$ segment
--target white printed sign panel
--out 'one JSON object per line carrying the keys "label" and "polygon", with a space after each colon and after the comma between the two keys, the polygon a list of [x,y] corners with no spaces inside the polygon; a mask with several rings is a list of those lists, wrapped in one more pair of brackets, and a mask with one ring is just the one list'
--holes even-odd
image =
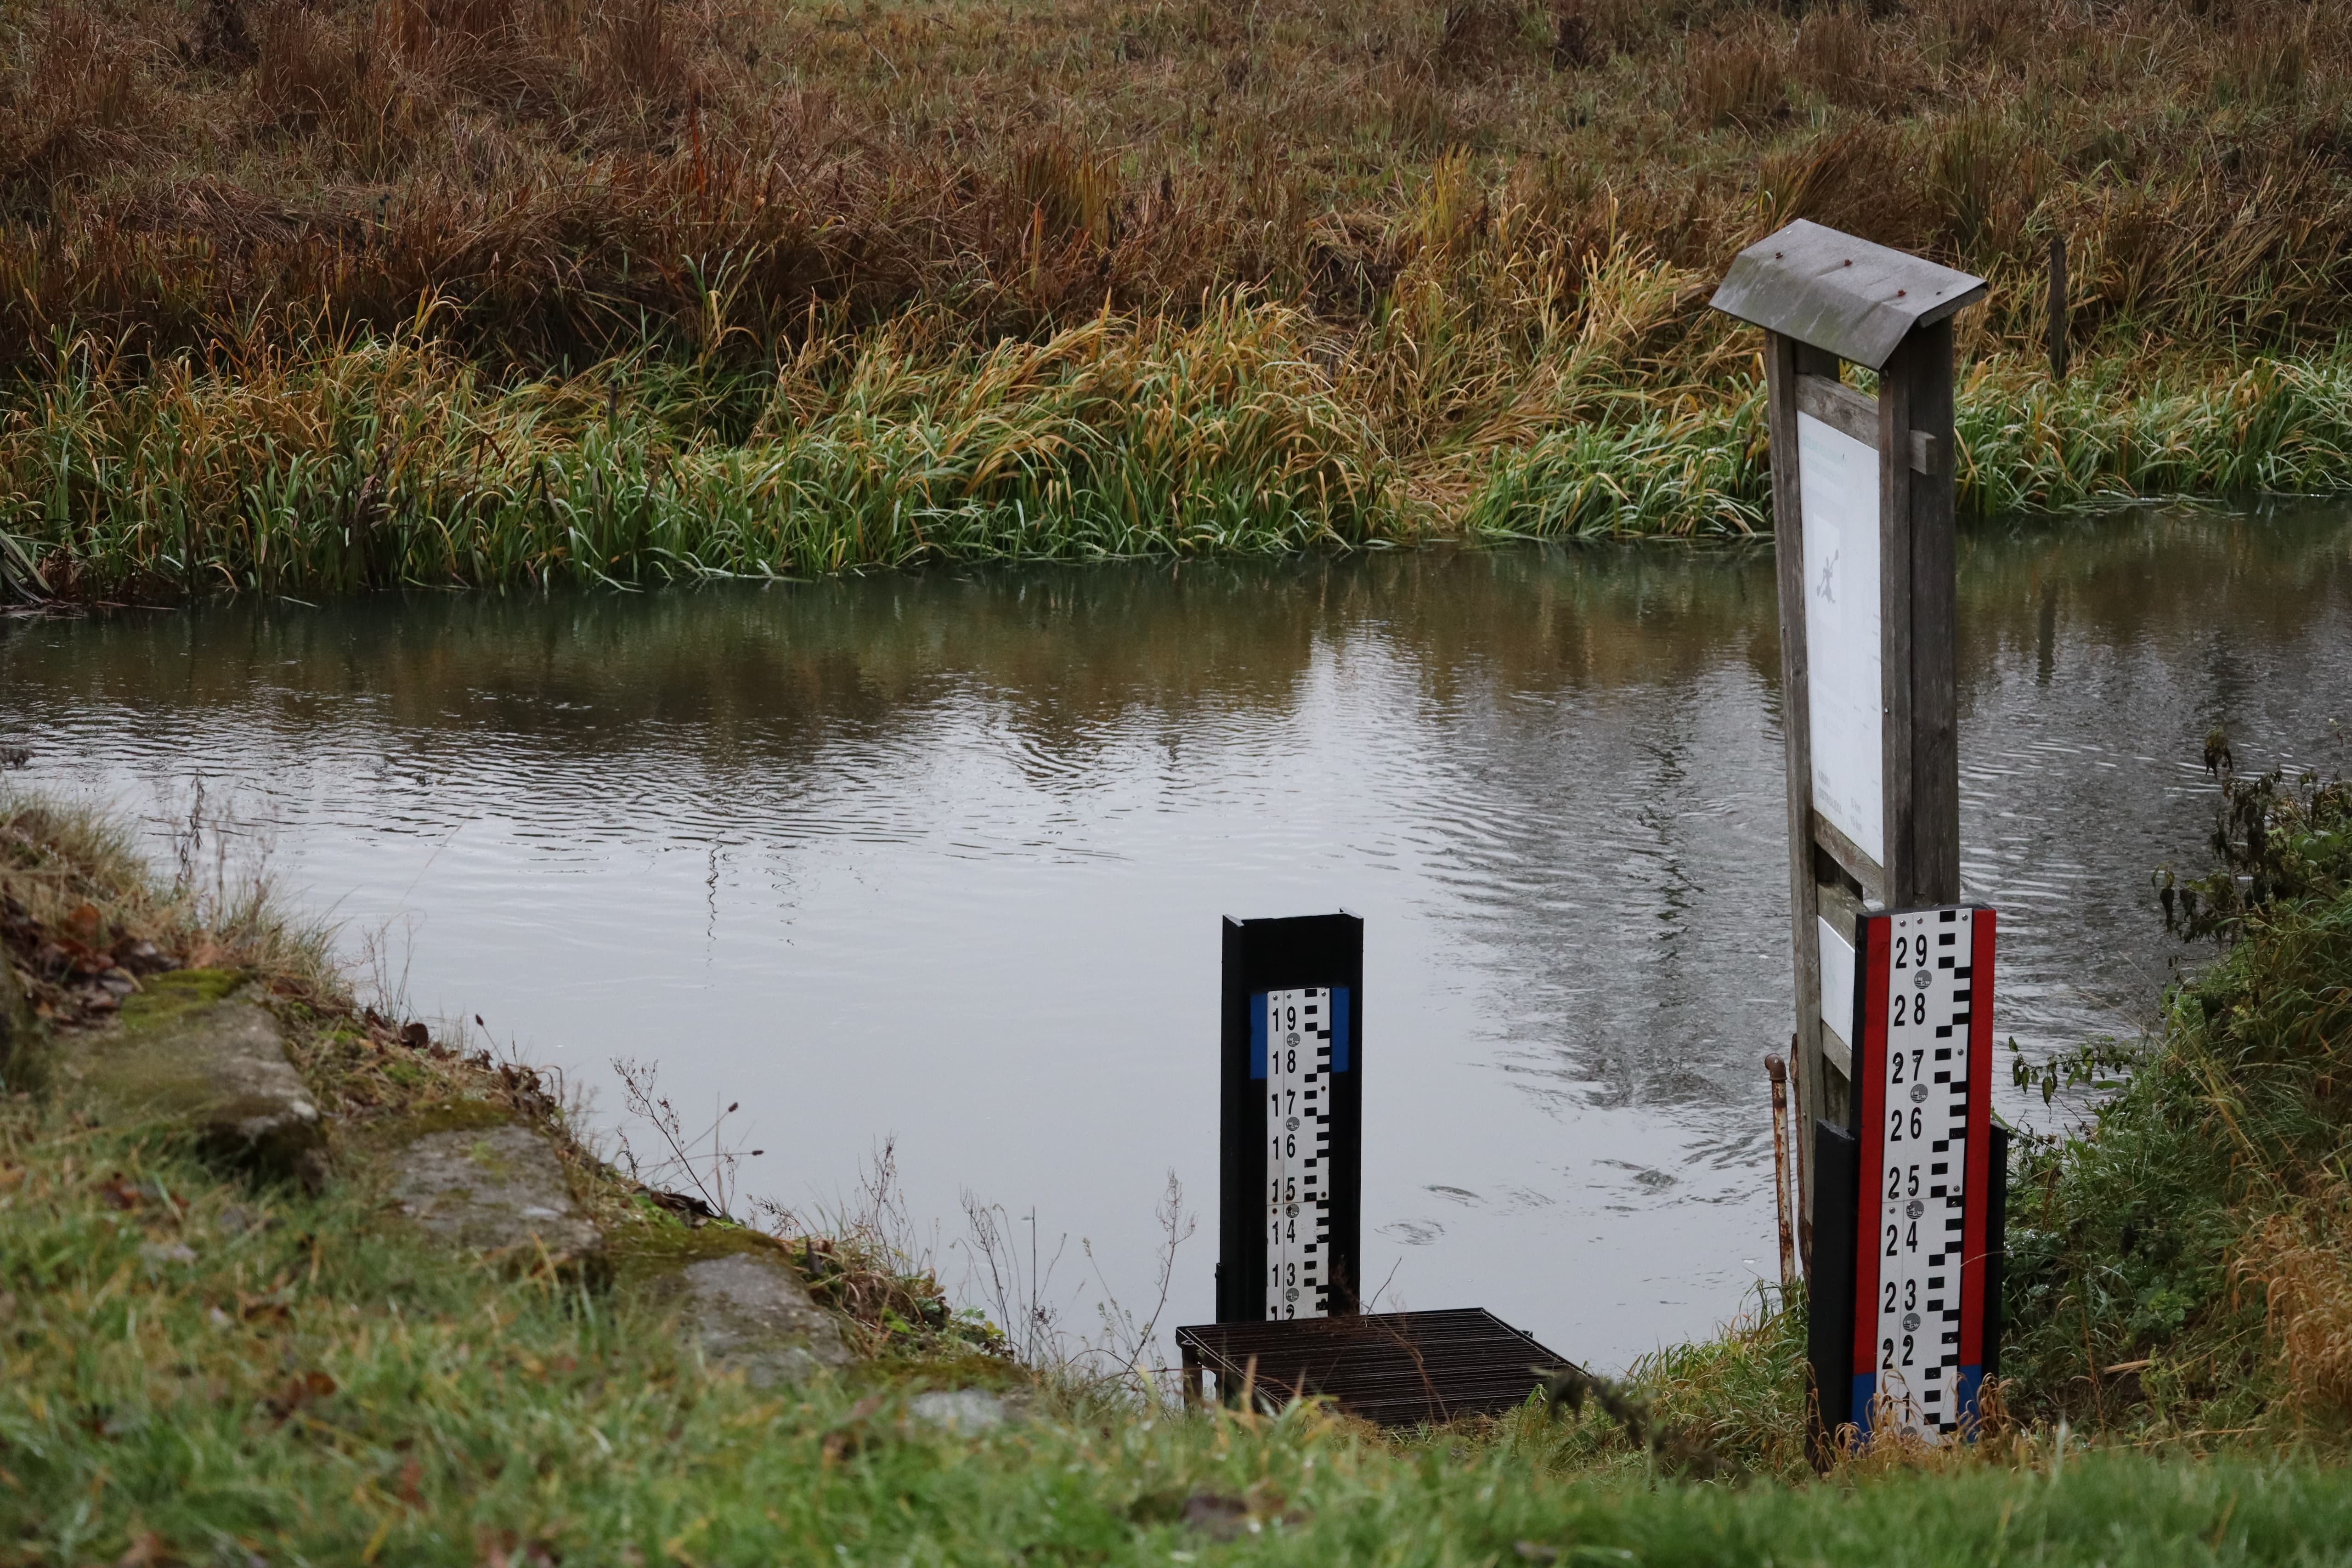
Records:
{"label": "white printed sign panel", "polygon": [[1801,411],[1797,418],[1805,584],[1804,601],[1812,784],[1815,809],[1875,863],[1884,866],[1883,707],[1879,458],[1874,448]]}
{"label": "white printed sign panel", "polygon": [[1842,1044],[1852,1047],[1847,1037],[1853,1030],[1854,986],[1856,956],[1853,945],[1825,919],[1817,918],[1820,985],[1819,1012],[1822,1022],[1829,1027]]}

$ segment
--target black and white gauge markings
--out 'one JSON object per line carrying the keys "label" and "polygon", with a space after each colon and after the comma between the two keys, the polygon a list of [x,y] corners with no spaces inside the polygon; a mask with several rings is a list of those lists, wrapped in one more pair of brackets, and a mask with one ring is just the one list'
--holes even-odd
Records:
{"label": "black and white gauge markings", "polygon": [[1989,991],[1994,915],[1990,909],[1958,907],[1893,913],[1869,919],[1860,1060],[1863,1192],[1858,1214],[1853,1419],[1866,1430],[1903,1429],[1935,1442],[1973,1418],[1981,1377],[1990,1044]]}
{"label": "black and white gauge markings", "polygon": [[1329,1127],[1334,997],[1329,988],[1304,987],[1265,993],[1260,1025],[1265,1043],[1265,1111],[1266,1265],[1264,1315],[1270,1320],[1323,1317],[1329,1311]]}

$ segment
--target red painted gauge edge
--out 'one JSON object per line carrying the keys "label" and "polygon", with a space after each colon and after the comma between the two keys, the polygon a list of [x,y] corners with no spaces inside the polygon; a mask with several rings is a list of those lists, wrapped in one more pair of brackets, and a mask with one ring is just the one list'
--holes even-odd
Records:
{"label": "red painted gauge edge", "polygon": [[[1878,1363],[1875,1346],[1879,1279],[1878,1234],[1882,1207],[1879,1187],[1884,1167],[1885,1055],[1887,1044],[1887,1005],[1891,969],[1891,915],[1876,914],[1864,917],[1858,935],[1862,938],[1859,962],[1864,965],[1864,1014],[1858,1039],[1852,1041],[1852,1087],[1860,1100],[1859,1190],[1857,1194],[1854,1314],[1852,1376],[1874,1373]],[[1853,1412],[1856,1422],[1867,1421],[1867,1411]]]}
{"label": "red painted gauge edge", "polygon": [[1980,1366],[1983,1360],[1984,1292],[1990,1195],[1990,1112],[1996,914],[1990,907],[1976,907],[1971,913],[1969,1076],[1965,1164],[1964,1246],[1961,1277],[1960,1361],[1963,1366]]}

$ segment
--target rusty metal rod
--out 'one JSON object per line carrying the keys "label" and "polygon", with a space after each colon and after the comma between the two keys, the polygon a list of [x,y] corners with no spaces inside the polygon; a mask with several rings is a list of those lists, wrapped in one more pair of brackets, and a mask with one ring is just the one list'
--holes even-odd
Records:
{"label": "rusty metal rod", "polygon": [[[1805,1182],[1806,1163],[1800,1157],[1805,1145],[1792,1142],[1789,1151],[1791,1176],[1787,1185],[1795,1223],[1797,1262],[1801,1277],[1811,1279],[1811,1237]],[[1804,1092],[1804,1074],[1791,1069],[1787,1075],[1792,1139],[1808,1140],[1812,1136],[1813,1116]],[[1792,1065],[1798,1061],[1801,1037],[1792,1032],[1788,1060]]]}
{"label": "rusty metal rod", "polygon": [[1766,1057],[1766,1067],[1771,1089],[1780,1279],[1784,1290],[1794,1285],[1796,1273],[1795,1248],[1789,1190],[1789,1102],[1786,1064],[1778,1054]]}

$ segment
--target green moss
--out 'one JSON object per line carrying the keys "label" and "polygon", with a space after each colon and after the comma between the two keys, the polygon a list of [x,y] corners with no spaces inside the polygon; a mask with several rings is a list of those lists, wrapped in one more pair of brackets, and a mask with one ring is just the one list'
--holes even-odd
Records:
{"label": "green moss", "polygon": [[973,1352],[948,1357],[925,1357],[887,1352],[866,1363],[872,1380],[914,1390],[982,1388],[1003,1391],[1027,1390],[1037,1386],[1037,1376],[1020,1363],[1006,1357]]}
{"label": "green moss", "polygon": [[122,1000],[119,1016],[124,1030],[141,1030],[176,1021],[229,997],[250,978],[244,971],[223,969],[187,969],[148,977],[140,991]]}
{"label": "green moss", "polygon": [[[473,1130],[488,1131],[517,1121],[511,1110],[484,1098],[457,1098],[414,1108],[365,1128],[355,1140],[366,1151],[378,1152],[404,1146],[429,1135],[448,1131]],[[384,1070],[396,1082],[423,1081],[419,1069],[395,1061]],[[406,1068],[411,1077],[404,1078],[399,1069]]]}
{"label": "green moss", "polygon": [[657,1295],[685,1268],[696,1263],[742,1254],[756,1254],[787,1261],[788,1256],[772,1238],[731,1224],[713,1223],[694,1228],[639,1197],[632,1203],[630,1218],[606,1227],[605,1255],[614,1286]]}
{"label": "green moss", "polygon": [[[125,1015],[131,1015],[130,1002],[152,999],[150,1006],[126,1017],[120,1027],[89,1037],[67,1069],[96,1100],[116,1112],[152,1121],[182,1121],[203,1117],[233,1120],[241,1110],[236,1101],[225,1100],[206,1048],[206,1012],[242,984],[243,976],[222,971],[186,972],[188,983],[135,994],[125,1002]],[[163,978],[180,982],[181,974]]]}

